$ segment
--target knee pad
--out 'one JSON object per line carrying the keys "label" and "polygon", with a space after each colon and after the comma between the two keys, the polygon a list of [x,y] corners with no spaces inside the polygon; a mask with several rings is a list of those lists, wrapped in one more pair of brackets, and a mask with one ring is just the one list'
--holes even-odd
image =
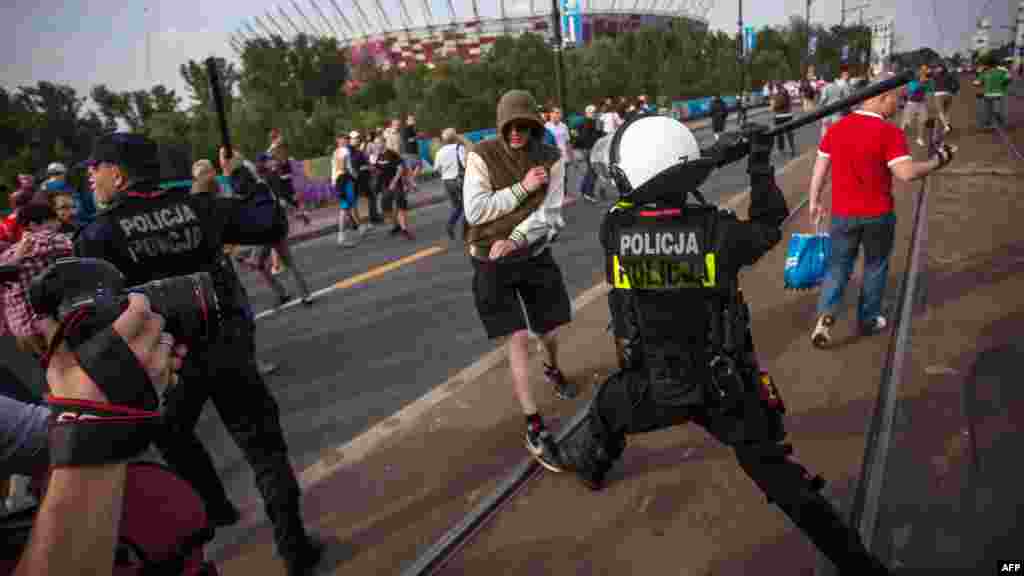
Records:
{"label": "knee pad", "polygon": [[822,496],[818,493],[825,487],[825,481],[821,476],[813,475],[803,466],[790,458],[793,450],[791,445],[777,442],[767,442],[760,444],[753,444],[734,447],[739,465],[766,496],[767,503],[774,503],[789,513],[795,513],[804,505],[815,501]]}

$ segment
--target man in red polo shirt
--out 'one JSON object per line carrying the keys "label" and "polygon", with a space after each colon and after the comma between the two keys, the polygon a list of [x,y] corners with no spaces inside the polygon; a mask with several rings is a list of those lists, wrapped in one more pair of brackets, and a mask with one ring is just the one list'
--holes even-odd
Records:
{"label": "man in red polo shirt", "polygon": [[864,278],[858,305],[858,320],[861,335],[870,335],[883,331],[888,324],[882,310],[896,221],[892,192],[893,176],[905,182],[918,179],[947,164],[952,158],[953,150],[946,146],[926,162],[913,161],[903,129],[887,121],[898,109],[900,90],[892,90],[865,101],[859,109],[838,121],[825,135],[820,145],[810,187],[810,217],[816,226],[822,222],[825,210],[821,200],[825,181],[831,168],[832,198],[831,222],[832,255],[818,302],[818,319],[811,336],[813,345],[822,349],[831,343],[831,329],[840,310],[840,305],[860,248],[864,250]]}

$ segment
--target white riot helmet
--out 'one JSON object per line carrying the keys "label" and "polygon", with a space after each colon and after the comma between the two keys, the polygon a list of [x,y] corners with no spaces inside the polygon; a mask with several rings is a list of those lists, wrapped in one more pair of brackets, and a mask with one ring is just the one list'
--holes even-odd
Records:
{"label": "white riot helmet", "polygon": [[633,118],[616,131],[609,147],[609,172],[617,187],[621,197],[642,203],[660,200],[659,196],[673,195],[675,200],[685,200],[685,196],[705,180],[713,166],[706,159],[702,159],[701,151],[694,134],[681,122],[668,116],[646,115]]}

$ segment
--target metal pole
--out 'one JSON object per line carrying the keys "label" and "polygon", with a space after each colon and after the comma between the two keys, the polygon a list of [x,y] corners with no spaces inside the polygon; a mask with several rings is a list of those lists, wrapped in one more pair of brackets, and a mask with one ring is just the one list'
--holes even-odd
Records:
{"label": "metal pole", "polygon": [[810,44],[813,32],[811,28],[810,19],[810,10],[813,0],[806,0],[805,9],[805,24],[807,31],[807,36],[803,50],[805,57],[805,74],[810,65],[811,59],[810,48]]}
{"label": "metal pole", "polygon": [[562,44],[561,21],[560,9],[558,4],[560,0],[552,0],[552,15],[553,47],[555,54],[555,72],[556,78],[557,100],[558,105],[564,116],[568,116],[565,108],[565,83],[563,63]]}
{"label": "metal pole", "polygon": [[737,48],[737,64],[739,68],[739,98],[737,114],[737,121],[738,125],[743,125],[745,118],[745,93],[746,81],[745,74],[746,70],[744,64],[745,43],[743,23],[743,0],[738,0],[738,25]]}

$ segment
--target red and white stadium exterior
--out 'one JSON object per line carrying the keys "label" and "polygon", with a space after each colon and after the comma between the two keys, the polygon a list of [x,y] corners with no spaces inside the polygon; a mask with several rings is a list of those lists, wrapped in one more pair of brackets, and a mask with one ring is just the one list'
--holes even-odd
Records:
{"label": "red and white stadium exterior", "polygon": [[[252,19],[256,26],[246,21],[230,41],[237,51],[245,39],[275,35],[287,38],[301,33],[336,37],[342,46],[349,48],[353,62],[357,64],[369,60],[382,68],[405,68],[420,63],[430,66],[437,60],[456,55],[469,62],[476,61],[501,36],[532,32],[551,39],[551,0],[499,0],[484,6],[477,0],[303,0],[290,0],[287,10],[280,6]],[[707,16],[715,0],[560,0],[562,6],[576,7],[581,16],[577,43],[588,44],[597,37],[647,26],[662,26],[674,19],[683,18],[701,26],[707,26]],[[457,12],[456,5],[464,7],[463,12]],[[568,42],[570,33],[562,32]]]}

